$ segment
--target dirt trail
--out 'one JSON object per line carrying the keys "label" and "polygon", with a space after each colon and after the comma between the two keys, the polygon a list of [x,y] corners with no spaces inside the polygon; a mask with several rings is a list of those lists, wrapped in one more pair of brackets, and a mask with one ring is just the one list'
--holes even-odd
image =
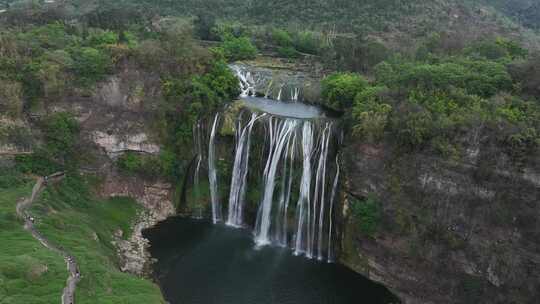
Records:
{"label": "dirt trail", "polygon": [[44,177],[40,177],[34,186],[30,198],[26,198],[16,204],[16,211],[18,216],[24,219],[24,228],[31,233],[33,237],[39,241],[43,246],[63,256],[67,264],[67,268],[70,274],[67,280],[66,285],[63,291],[61,299],[61,304],[71,304],[75,303],[74,293],[75,294],[76,285],[80,280],[80,274],[78,265],[73,256],[72,256],[60,246],[54,245],[34,227],[34,219],[28,210],[39,194],[47,185],[49,183],[56,182],[62,179],[64,176],[64,172],[60,172]]}

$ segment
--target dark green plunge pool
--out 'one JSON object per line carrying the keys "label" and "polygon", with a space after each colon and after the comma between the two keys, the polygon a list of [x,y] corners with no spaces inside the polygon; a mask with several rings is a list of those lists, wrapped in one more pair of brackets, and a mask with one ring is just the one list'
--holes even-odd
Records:
{"label": "dark green plunge pool", "polygon": [[151,253],[158,261],[154,266],[155,274],[167,301],[173,304],[302,304],[375,303],[397,303],[395,297],[383,286],[376,284],[338,264],[323,263],[293,255],[289,249],[271,247],[255,248],[250,231],[219,225],[213,225],[207,222],[180,218],[172,218],[143,233],[151,242]]}

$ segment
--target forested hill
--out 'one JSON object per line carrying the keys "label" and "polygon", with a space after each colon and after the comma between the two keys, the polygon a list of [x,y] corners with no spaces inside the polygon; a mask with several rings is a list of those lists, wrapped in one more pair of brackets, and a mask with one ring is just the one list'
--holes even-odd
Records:
{"label": "forested hill", "polygon": [[64,15],[68,18],[79,18],[109,20],[114,23],[123,18],[129,19],[139,15],[203,16],[208,19],[233,21],[251,25],[272,25],[282,27],[309,29],[347,34],[364,35],[374,35],[395,45],[405,46],[432,32],[449,32],[463,40],[472,40],[487,36],[504,36],[523,41],[530,46],[539,45],[537,36],[522,25],[537,28],[540,23],[540,6],[533,0],[344,0],[253,0],[246,1],[234,0],[123,0],[116,1],[104,0],[57,0],[53,3],[46,3],[41,0],[0,0],[0,7],[4,6],[9,11],[21,10],[17,17],[37,17],[31,11],[37,11],[45,6],[49,15]]}
{"label": "forested hill", "polygon": [[537,30],[540,29],[540,2],[536,0],[484,0],[485,3],[494,7],[512,18],[523,25]]}

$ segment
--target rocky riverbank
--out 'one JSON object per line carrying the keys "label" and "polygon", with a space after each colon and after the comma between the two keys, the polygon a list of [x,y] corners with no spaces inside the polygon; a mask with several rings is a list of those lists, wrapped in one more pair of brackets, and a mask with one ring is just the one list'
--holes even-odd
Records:
{"label": "rocky riverbank", "polygon": [[162,182],[148,182],[136,177],[124,177],[117,175],[109,175],[103,187],[101,195],[109,197],[117,197],[126,196],[135,199],[143,208],[133,226],[131,235],[125,238],[121,230],[116,232],[114,243],[117,247],[121,270],[139,276],[150,277],[152,259],[148,251],[149,241],[142,235],[142,231],[175,214],[175,209],[172,202],[172,185]]}

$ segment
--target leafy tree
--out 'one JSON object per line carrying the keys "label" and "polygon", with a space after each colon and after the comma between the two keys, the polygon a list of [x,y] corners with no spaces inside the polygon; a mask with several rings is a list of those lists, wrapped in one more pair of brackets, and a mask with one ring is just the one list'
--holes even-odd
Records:
{"label": "leafy tree", "polygon": [[35,54],[39,54],[48,49],[50,50],[68,48],[68,47],[77,45],[81,40],[79,37],[69,34],[65,25],[59,22],[55,22],[47,25],[34,27],[28,31],[20,33],[18,38],[20,43],[26,48],[32,50]]}
{"label": "leafy tree", "polygon": [[224,55],[229,61],[233,61],[249,59],[254,59],[258,52],[257,48],[252,44],[249,38],[245,37],[235,37],[231,35],[226,35],[223,42],[221,46]]}
{"label": "leafy tree", "polygon": [[504,65],[497,62],[486,60],[475,60],[467,58],[451,58],[447,62],[437,63],[421,63],[402,61],[398,61],[393,63],[383,62],[376,67],[376,75],[377,81],[391,88],[400,89],[419,88],[429,90],[448,90],[452,88],[464,88],[468,93],[486,97],[492,96],[499,91],[511,90],[512,86],[512,80]]}
{"label": "leafy tree", "polygon": [[352,73],[335,73],[322,80],[322,97],[326,105],[334,109],[343,111],[344,110],[351,107],[357,94],[361,92],[367,85],[367,81],[360,75]]}
{"label": "leafy tree", "polygon": [[424,146],[433,136],[433,130],[434,132],[432,114],[420,106],[415,105],[403,104],[398,109],[395,115],[392,115],[392,131],[394,134],[394,138],[396,138],[401,146],[411,149],[415,149]]}
{"label": "leafy tree", "polygon": [[508,95],[501,95],[494,98],[495,108],[495,115],[502,138],[502,142],[506,143],[512,154],[525,154],[530,153],[540,146],[540,106],[537,102],[531,101],[526,101],[514,96]]}
{"label": "leafy tree", "polygon": [[52,160],[46,152],[45,150],[38,150],[32,154],[28,155],[17,155],[15,158],[15,168],[19,171],[25,173],[30,173],[37,174],[43,176],[49,175],[56,172],[61,170],[62,167],[56,162]]}
{"label": "leafy tree", "polygon": [[357,123],[354,127],[355,134],[371,142],[376,142],[382,140],[389,116],[392,110],[392,106],[385,101],[384,93],[388,90],[386,87],[367,87],[364,91],[358,94],[355,99],[355,104],[353,110],[353,116],[357,122]]}
{"label": "leafy tree", "polygon": [[216,26],[216,20],[213,15],[208,13],[198,14],[194,22],[195,29],[195,33],[200,39],[205,40],[218,40],[219,36],[215,35],[214,30]]}
{"label": "leafy tree", "polygon": [[165,101],[161,108],[161,114],[162,130],[167,152],[162,159],[165,163],[164,171],[174,175],[177,179],[180,175],[179,169],[188,166],[185,162],[186,153],[191,154],[184,147],[191,144],[193,127],[199,120],[207,119],[227,102],[235,98],[240,94],[238,80],[230,70],[224,60],[218,56],[205,73],[187,78],[171,78],[166,80],[163,85]]}
{"label": "leafy tree", "polygon": [[55,159],[64,161],[71,157],[75,151],[79,136],[79,132],[80,130],[78,121],[69,113],[65,112],[57,112],[47,117],[44,122],[43,129],[45,140],[46,151]]}
{"label": "leafy tree", "polygon": [[271,35],[273,43],[277,45],[278,46],[286,48],[288,47],[292,47],[293,45],[293,40],[289,33],[287,31],[280,29],[273,29]]}
{"label": "leafy tree", "polygon": [[89,33],[87,38],[85,42],[86,42],[87,46],[97,48],[104,47],[110,45],[118,44],[119,40],[119,35],[116,33],[108,30],[96,29],[89,29]]}
{"label": "leafy tree", "polygon": [[297,51],[305,53],[316,55],[320,53],[321,49],[325,47],[324,43],[320,36],[314,32],[308,31],[302,31],[297,33],[294,37],[294,45]]}
{"label": "leafy tree", "polygon": [[83,83],[87,84],[91,82],[97,81],[103,78],[110,69],[112,64],[108,55],[103,51],[90,47],[83,47],[81,48],[77,48],[72,50],[73,54],[72,56],[74,59],[74,69],[77,75],[81,77]]}

